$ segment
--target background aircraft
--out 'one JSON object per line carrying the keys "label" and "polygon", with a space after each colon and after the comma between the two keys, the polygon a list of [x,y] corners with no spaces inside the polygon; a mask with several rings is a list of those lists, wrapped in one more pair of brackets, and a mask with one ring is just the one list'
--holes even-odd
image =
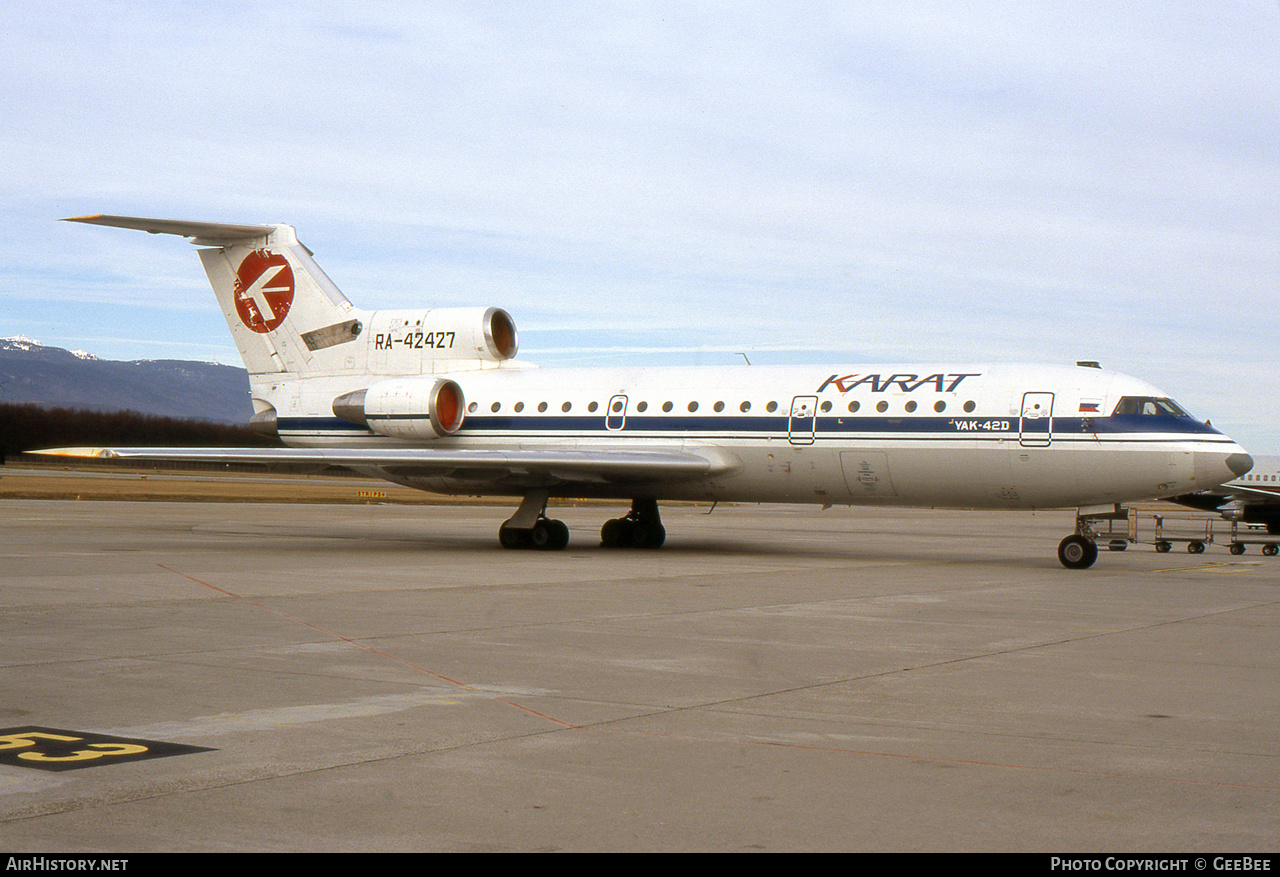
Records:
{"label": "background aircraft", "polygon": [[1264,525],[1270,535],[1280,535],[1280,456],[1259,455],[1254,458],[1254,465],[1248,472],[1217,487],[1194,493],[1168,497],[1172,501],[1199,510],[1219,512],[1225,519],[1250,524]]}

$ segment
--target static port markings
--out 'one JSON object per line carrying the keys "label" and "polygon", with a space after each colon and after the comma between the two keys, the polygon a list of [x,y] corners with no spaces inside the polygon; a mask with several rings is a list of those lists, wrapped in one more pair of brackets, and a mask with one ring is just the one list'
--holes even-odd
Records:
{"label": "static port markings", "polygon": [[212,748],[52,728],[28,726],[0,730],[0,764],[51,771],[62,771],[208,751]]}

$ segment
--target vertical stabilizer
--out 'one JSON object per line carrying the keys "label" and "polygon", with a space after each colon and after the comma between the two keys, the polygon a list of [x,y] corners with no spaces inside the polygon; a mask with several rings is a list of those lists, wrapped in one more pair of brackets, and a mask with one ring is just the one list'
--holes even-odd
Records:
{"label": "vertical stabilizer", "polygon": [[298,241],[294,228],[288,225],[239,225],[98,215],[72,218],[73,221],[185,236],[201,248],[199,255],[246,368],[252,376],[337,374],[366,368],[366,344],[353,344],[362,334],[368,316],[354,308],[313,259],[309,250]]}
{"label": "vertical stabilizer", "polygon": [[291,225],[275,225],[269,235],[199,250],[200,258],[246,367],[254,375],[283,373],[304,374],[332,373],[364,366],[355,361],[357,348],[363,354],[363,345],[347,345],[360,336],[364,324],[354,308],[312,258],[310,251],[300,244]]}

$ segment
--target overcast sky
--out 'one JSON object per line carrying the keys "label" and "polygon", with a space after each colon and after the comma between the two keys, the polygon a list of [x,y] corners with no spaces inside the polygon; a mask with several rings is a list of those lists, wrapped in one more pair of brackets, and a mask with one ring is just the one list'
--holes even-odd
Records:
{"label": "overcast sky", "polygon": [[521,358],[548,365],[659,363],[784,363],[1002,360],[1068,363],[1087,358],[1150,381],[1257,453],[1280,453],[1280,9],[1275,2],[1087,2],[602,3],[59,3],[7,6],[0,80],[0,336],[19,335],[109,358],[238,359],[192,247],[180,238],[55,222],[93,212],[248,223],[288,222],[358,307],[504,306],[521,329]]}

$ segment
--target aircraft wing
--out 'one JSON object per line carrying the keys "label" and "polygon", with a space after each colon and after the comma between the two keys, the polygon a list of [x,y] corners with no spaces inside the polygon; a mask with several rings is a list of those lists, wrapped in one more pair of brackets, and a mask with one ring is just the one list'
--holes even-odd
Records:
{"label": "aircraft wing", "polygon": [[543,486],[574,483],[617,483],[686,481],[733,473],[742,467],[738,458],[720,449],[596,451],[580,450],[361,449],[135,448],[63,448],[35,451],[43,455],[184,462],[222,463],[282,468],[307,468],[342,467],[356,469],[377,469],[392,475],[451,478],[470,481]]}
{"label": "aircraft wing", "polygon": [[[1280,503],[1280,496],[1275,487],[1265,488],[1242,484],[1232,484],[1225,496],[1252,502],[1264,501],[1273,504]],[[1226,488],[1225,485],[1218,490],[1223,492]]]}
{"label": "aircraft wing", "polygon": [[1260,488],[1234,483],[1189,494],[1167,497],[1169,501],[1206,511],[1214,511],[1232,504],[1256,506],[1280,506],[1280,494],[1273,488]]}

